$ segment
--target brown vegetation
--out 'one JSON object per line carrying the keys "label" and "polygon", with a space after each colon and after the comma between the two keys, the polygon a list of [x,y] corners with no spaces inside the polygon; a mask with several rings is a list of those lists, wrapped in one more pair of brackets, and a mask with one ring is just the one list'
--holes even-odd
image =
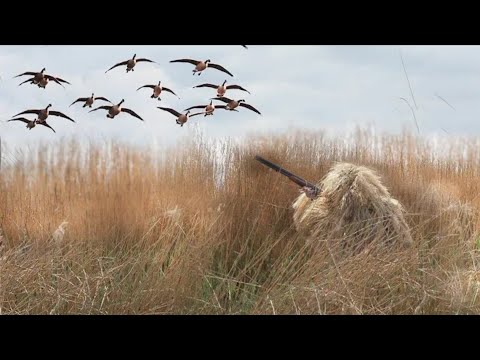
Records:
{"label": "brown vegetation", "polygon": [[[228,141],[210,145],[199,136],[158,156],[150,151],[116,144],[90,144],[84,152],[75,141],[29,151],[32,159],[16,154],[16,161],[1,165],[0,180],[0,297],[0,313],[5,314],[193,314],[377,314],[480,313],[480,273],[479,269],[478,216],[480,181],[480,154],[475,140],[453,141],[443,147],[445,154],[439,155],[432,142],[405,134],[397,136],[374,136],[360,130],[352,141],[327,138],[323,133],[309,134],[298,132],[282,136],[253,136],[240,146]],[[348,257],[338,256],[333,243],[313,250],[304,236],[295,231],[292,204],[298,196],[298,189],[282,176],[267,169],[253,159],[257,153],[313,182],[318,182],[336,162],[347,162],[372,169],[379,175],[392,197],[402,204],[413,241],[412,247],[379,252],[363,251]]]}

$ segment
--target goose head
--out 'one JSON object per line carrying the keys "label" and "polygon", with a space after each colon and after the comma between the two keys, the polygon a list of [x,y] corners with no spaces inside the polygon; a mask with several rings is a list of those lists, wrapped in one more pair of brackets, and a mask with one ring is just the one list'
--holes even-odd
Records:
{"label": "goose head", "polygon": [[45,72],[46,68],[43,68],[40,73],[43,74]]}
{"label": "goose head", "polygon": [[123,104],[125,100],[123,98],[118,104],[117,106],[121,106],[122,102]]}
{"label": "goose head", "polygon": [[226,80],[225,79],[222,85],[222,87],[225,86],[226,82],[228,81]]}
{"label": "goose head", "polygon": [[135,53],[132,59],[133,60],[135,60],[136,56],[136,55]]}

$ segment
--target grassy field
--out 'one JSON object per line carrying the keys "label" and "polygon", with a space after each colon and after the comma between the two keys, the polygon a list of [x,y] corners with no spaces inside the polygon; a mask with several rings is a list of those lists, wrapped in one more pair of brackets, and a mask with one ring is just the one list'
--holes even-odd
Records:
{"label": "grassy field", "polygon": [[[3,162],[0,173],[0,314],[442,314],[480,313],[479,227],[477,211],[480,206],[480,153],[477,139],[452,140],[440,146],[434,142],[407,134],[374,136],[368,132],[357,131],[352,139],[330,138],[321,133],[299,132],[273,136],[253,135],[241,144],[226,141],[208,142],[198,135],[162,153],[116,144],[90,144],[83,153],[75,141],[66,141],[58,146],[37,148],[28,157],[16,152],[15,161]],[[393,196],[404,205],[414,241],[410,249],[368,253],[340,258],[329,247],[313,248],[294,230],[291,205],[299,193],[298,188],[278,174],[270,172],[252,159],[257,153],[316,183],[335,161],[346,161],[376,169]],[[64,235],[55,230],[65,221]],[[8,157],[8,147],[4,145],[4,158]]]}

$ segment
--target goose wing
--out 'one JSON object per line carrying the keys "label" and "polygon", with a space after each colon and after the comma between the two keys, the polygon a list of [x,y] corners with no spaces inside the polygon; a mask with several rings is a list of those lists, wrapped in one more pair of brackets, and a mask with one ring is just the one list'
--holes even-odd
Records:
{"label": "goose wing", "polygon": [[186,111],[194,109],[203,109],[207,107],[207,105],[199,105],[197,106],[193,106],[186,109],[183,111]]}
{"label": "goose wing", "polygon": [[55,133],[57,132],[49,125],[49,124],[44,121],[44,122],[39,123],[39,125],[41,125],[45,126],[49,128]]}
{"label": "goose wing", "polygon": [[207,83],[203,84],[202,84],[192,87],[195,88],[200,88],[205,87],[217,89],[218,87],[218,85],[211,84]]}
{"label": "goose wing", "polygon": [[233,74],[232,74],[222,66],[217,64],[209,63],[208,66],[209,67],[213,68],[228,74],[233,77]]}
{"label": "goose wing", "polygon": [[111,101],[104,97],[96,97],[93,99],[97,100],[101,100],[112,103]]}
{"label": "goose wing", "polygon": [[256,112],[257,114],[261,115],[261,113],[256,109],[252,106],[248,104],[242,102],[239,106],[244,107],[251,110],[252,111]]}
{"label": "goose wing", "polygon": [[89,111],[90,112],[96,111],[102,109],[102,110],[106,110],[109,111],[112,107],[113,106],[109,106],[105,105],[106,106],[100,106],[96,108]]}
{"label": "goose wing", "polygon": [[189,115],[189,117],[194,117],[195,116],[204,114],[204,112],[200,112],[196,113]]}
{"label": "goose wing", "polygon": [[66,115],[58,111],[50,111],[49,114],[50,115],[61,117],[69,120],[73,122],[76,122],[73,119]]}
{"label": "goose wing", "polygon": [[176,98],[179,98],[177,94],[170,89],[165,87],[162,87],[162,90],[165,91],[166,91],[173,94],[174,95],[178,97]]}
{"label": "goose wing", "polygon": [[127,65],[128,61],[128,60],[124,61],[123,61],[114,65],[109,69],[104,73],[106,73],[111,70],[119,66]]}
{"label": "goose wing", "polygon": [[249,48],[245,45],[240,45],[246,49],[247,49]]}
{"label": "goose wing", "polygon": [[142,121],[144,121],[140,116],[130,109],[126,108],[122,108],[122,110],[120,111],[130,114],[130,115],[139,119]]}
{"label": "goose wing", "polygon": [[154,89],[155,87],[155,85],[144,85],[140,87],[137,89],[137,91],[143,88],[149,88]]}
{"label": "goose wing", "polygon": [[242,87],[238,85],[229,85],[225,88],[230,89],[235,89],[244,91],[250,94],[250,92]]}
{"label": "goose wing", "polygon": [[49,75],[46,75],[45,78],[47,78],[49,80],[53,81],[58,84],[62,86],[63,88],[63,84],[58,80],[59,79]]}
{"label": "goose wing", "polygon": [[177,117],[179,117],[181,114],[177,111],[171,108],[161,107],[156,107],[162,110],[166,111],[172,114]]}
{"label": "goose wing", "polygon": [[196,65],[201,62],[196,60],[190,59],[177,59],[175,60],[171,60],[170,63],[189,63],[195,65]]}
{"label": "goose wing", "polygon": [[145,58],[138,58],[140,59],[136,59],[136,62],[145,62],[156,63],[155,61]]}
{"label": "goose wing", "polygon": [[21,121],[28,124],[31,120],[29,120],[25,118],[21,117],[22,118],[16,118],[8,120],[7,122],[14,121]]}
{"label": "goose wing", "polygon": [[57,80],[63,83],[70,84],[71,86],[71,83],[58,77],[56,77]]}
{"label": "goose wing", "polygon": [[83,98],[79,98],[73,102],[72,103],[70,106],[71,106],[76,103],[79,102],[84,102],[88,100],[89,99],[85,97]]}
{"label": "goose wing", "polygon": [[30,78],[22,82],[17,86],[19,86],[25,83],[29,82],[33,82],[34,78]]}
{"label": "goose wing", "polygon": [[61,83],[71,84],[70,85],[72,84],[67,81],[58,77],[54,77],[50,75],[47,75],[45,76],[49,78],[49,80],[56,80]]}
{"label": "goose wing", "polygon": [[25,72],[21,74],[14,76],[14,78],[22,76],[31,75],[29,76],[34,76],[40,73],[36,72],[33,72],[29,71],[27,72]]}
{"label": "goose wing", "polygon": [[41,111],[42,110],[28,110],[24,111],[13,116],[15,117],[19,115],[26,114],[34,114],[38,115]]}
{"label": "goose wing", "polygon": [[226,97],[217,97],[215,98],[210,99],[213,100],[218,100],[228,104],[228,103],[232,101],[232,100]]}

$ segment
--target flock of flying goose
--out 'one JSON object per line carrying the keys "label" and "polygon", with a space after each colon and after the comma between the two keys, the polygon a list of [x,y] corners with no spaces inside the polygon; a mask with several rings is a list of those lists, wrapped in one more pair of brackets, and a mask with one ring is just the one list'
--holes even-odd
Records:
{"label": "flock of flying goose", "polygon": [[[243,107],[262,115],[259,111],[252,106],[246,103],[244,99],[239,100],[235,100],[225,97],[227,90],[240,90],[250,94],[250,92],[241,86],[237,85],[226,85],[226,80],[221,84],[204,83],[193,87],[196,88],[211,88],[216,89],[217,96],[210,99],[210,104],[192,106],[181,112],[169,107],[157,107],[160,109],[170,113],[176,117],[176,123],[182,127],[190,117],[201,115],[207,116],[212,115],[216,109],[222,109],[230,111],[238,111],[237,107]],[[55,116],[64,118],[70,121],[75,122],[72,118],[59,111],[51,110],[52,104],[49,104],[45,109],[29,109],[21,112],[13,116],[8,122],[15,121],[20,121],[26,123],[26,127],[30,130],[37,125],[43,125],[56,132],[46,121],[49,116]],[[113,103],[105,97],[101,96],[97,96],[93,93],[88,97],[81,97],[75,100],[70,106],[82,101],[84,107],[92,108],[93,104],[98,100],[110,103],[109,104],[97,107],[89,111],[106,110],[108,118],[113,119],[122,112],[126,113],[142,121],[145,121],[137,113],[130,109],[122,106],[125,100],[123,99],[117,104]],[[31,77],[20,83],[19,86],[26,83],[32,84],[44,89],[51,81],[64,87],[64,84],[72,85],[67,81],[59,77],[50,75],[45,73],[45,67],[39,72],[27,71],[14,77],[28,76]],[[226,68],[218,64],[212,63],[210,59],[204,61],[189,59],[178,59],[176,60],[171,60],[170,63],[188,63],[194,66],[193,75],[199,75],[208,68],[212,68],[225,73],[233,77],[233,74],[229,72]],[[126,66],[126,73],[133,72],[137,63],[144,62],[155,63],[155,61],[145,58],[137,58],[135,54],[132,58],[118,63],[114,65],[105,72],[106,73],[115,68],[122,66]],[[160,96],[163,92],[167,92],[177,97],[179,96],[172,90],[162,85],[160,80],[157,84],[147,84],[139,87],[136,91],[146,88],[152,89],[152,93],[151,98],[161,100]],[[31,114],[37,115],[34,119],[30,119],[17,116]],[[219,100],[227,105],[215,105],[212,100]],[[203,111],[191,114],[192,109],[203,109]],[[245,48],[248,46],[241,45]]]}

